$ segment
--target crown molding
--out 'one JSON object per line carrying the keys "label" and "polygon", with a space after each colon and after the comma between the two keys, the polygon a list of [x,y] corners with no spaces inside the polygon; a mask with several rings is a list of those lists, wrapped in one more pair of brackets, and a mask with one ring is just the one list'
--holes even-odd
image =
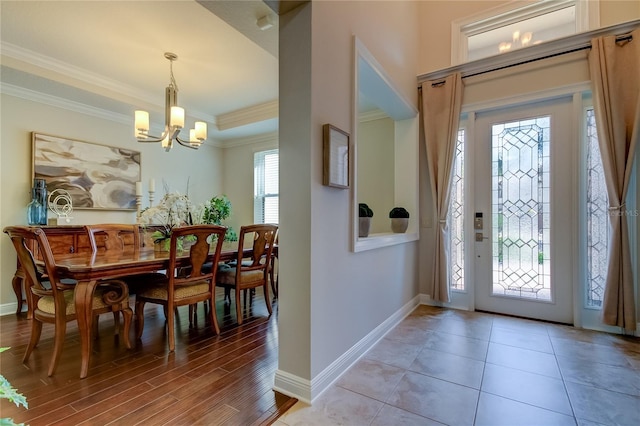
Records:
{"label": "crown molding", "polygon": [[216,116],[217,128],[222,131],[255,123],[275,118],[278,118],[278,113],[279,103],[277,99],[276,100],[256,105]]}
{"label": "crown molding", "polygon": [[277,147],[279,139],[279,132],[270,132],[262,134],[248,137],[229,139],[224,140],[220,142],[219,146],[223,148],[233,148],[242,146],[253,145],[271,145]]}
{"label": "crown molding", "polygon": [[[26,72],[33,73],[45,78],[51,78],[51,73],[66,77],[63,83],[73,80],[101,88],[130,97],[136,98],[150,104],[157,104],[156,100],[146,92],[141,91],[135,87],[120,82],[89,71],[85,69],[73,66],[68,63],[38,53],[7,42],[1,41],[0,46],[3,58],[3,63],[6,62],[6,57],[29,65],[26,70],[25,67],[15,67]],[[48,72],[35,72],[34,67],[36,67]]]}
{"label": "crown molding", "polygon": [[[131,105],[152,106],[159,111],[164,111],[164,96],[162,102],[158,102],[159,98],[137,88],[119,81],[107,78],[101,75],[56,59],[4,41],[0,41],[0,50],[2,57],[2,64],[24,72],[94,93]],[[189,117],[215,124],[215,117],[211,115],[189,108]]]}
{"label": "crown molding", "polygon": [[[119,113],[77,102],[64,98],[47,94],[11,84],[5,83],[0,83],[0,93],[6,95],[74,112],[126,125],[132,125],[132,117],[128,115]],[[209,137],[201,147],[209,146],[214,147],[221,148],[225,147],[224,143]],[[163,132],[161,126],[154,126],[154,130],[157,133]]]}
{"label": "crown molding", "polygon": [[[69,64],[51,57],[34,52],[4,41],[0,41],[0,50],[2,57],[2,64],[16,69],[25,72],[75,87],[131,105],[142,105],[154,106],[159,111],[164,110],[164,104],[159,104],[157,98],[137,88]],[[223,131],[271,119],[278,118],[278,100],[268,102],[223,114],[217,117],[190,109],[189,116],[195,119],[203,120]],[[26,88],[2,84],[6,87],[7,94],[110,120],[130,124],[131,118],[120,114],[57,97],[36,92]]]}
{"label": "crown molding", "polygon": [[380,109],[370,111],[361,113],[358,115],[359,119],[359,122],[367,122],[386,118],[390,118],[389,117],[384,111]]}
{"label": "crown molding", "polygon": [[77,102],[64,98],[48,94],[7,83],[2,83],[0,86],[0,93],[27,100],[79,113],[107,120],[124,124],[132,124],[132,117],[104,109]]}
{"label": "crown molding", "polygon": [[[11,84],[3,83],[0,86],[0,93],[6,95],[75,112],[126,125],[132,124],[132,117],[104,109],[91,106],[64,98],[47,94]],[[249,145],[261,145],[278,146],[278,132],[270,132],[254,136],[222,140],[219,140],[209,137],[205,143],[201,147],[207,147],[220,148],[224,149]],[[157,134],[163,129],[157,128]]]}

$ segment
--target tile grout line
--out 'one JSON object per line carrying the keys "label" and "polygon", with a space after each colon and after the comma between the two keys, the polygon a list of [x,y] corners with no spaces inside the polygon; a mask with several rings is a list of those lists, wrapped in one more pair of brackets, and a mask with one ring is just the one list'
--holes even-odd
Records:
{"label": "tile grout line", "polygon": [[491,342],[491,338],[493,333],[494,323],[493,318],[491,321],[491,328],[489,334],[487,348],[484,359],[483,364],[482,378],[481,378],[479,387],[478,392],[478,397],[476,403],[476,407],[474,415],[473,424],[474,426],[476,423],[478,414],[480,398],[482,394],[482,386],[484,381],[487,362],[488,353]]}

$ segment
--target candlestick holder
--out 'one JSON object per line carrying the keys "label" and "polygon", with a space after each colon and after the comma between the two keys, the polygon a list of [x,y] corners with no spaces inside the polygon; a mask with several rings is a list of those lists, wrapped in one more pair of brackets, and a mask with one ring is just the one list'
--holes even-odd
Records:
{"label": "candlestick holder", "polygon": [[136,194],[136,198],[137,214],[137,219],[139,222],[139,220],[141,216],[142,196],[141,194],[140,194]]}
{"label": "candlestick holder", "polygon": [[149,190],[149,206],[152,207],[153,205],[155,191]]}

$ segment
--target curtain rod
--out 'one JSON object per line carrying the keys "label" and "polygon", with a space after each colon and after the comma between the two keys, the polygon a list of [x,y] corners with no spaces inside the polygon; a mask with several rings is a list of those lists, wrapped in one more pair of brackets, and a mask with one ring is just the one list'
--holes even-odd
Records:
{"label": "curtain rod", "polygon": [[[575,52],[590,49],[591,47],[591,38],[586,39],[586,37],[602,35],[609,35],[614,31],[624,32],[616,36],[616,43],[633,40],[632,32],[638,28],[640,20],[636,20],[622,24],[598,30],[591,33],[583,33],[575,35],[576,41],[572,43],[574,46],[566,46],[566,50],[559,50],[555,45],[562,43],[561,39],[550,42],[550,48],[548,54],[541,52],[542,56],[525,58],[515,62],[493,67],[487,64],[488,68],[484,69],[479,64],[474,67],[482,69],[475,71],[469,69],[469,73],[465,75],[463,69],[468,67],[469,62],[448,68],[418,76],[419,84],[419,89],[425,81],[442,80],[448,75],[457,71],[463,73],[462,78],[471,77],[516,66]],[[477,60],[484,62],[488,62],[487,58]],[[437,85],[443,82],[437,81]],[[535,47],[543,46],[543,44]]]}
{"label": "curtain rod", "polygon": [[[590,42],[588,45],[576,48],[571,49],[553,54],[551,54],[507,65],[466,75],[461,78],[466,78],[475,76],[512,67],[550,58],[593,48]],[[616,43],[627,41],[632,41],[633,37],[631,34],[629,34],[616,36]]]}

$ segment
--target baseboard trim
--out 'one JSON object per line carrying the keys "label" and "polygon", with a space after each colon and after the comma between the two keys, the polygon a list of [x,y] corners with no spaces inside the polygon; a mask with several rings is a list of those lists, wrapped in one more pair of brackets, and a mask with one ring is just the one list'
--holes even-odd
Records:
{"label": "baseboard trim", "polygon": [[[17,302],[10,302],[12,303],[0,304],[0,316],[8,315],[11,314],[15,314],[17,309]],[[24,304],[23,307],[24,309]]]}
{"label": "baseboard trim", "polygon": [[278,369],[275,374],[274,385],[273,390],[281,393],[290,397],[296,398],[300,401],[307,404],[311,404],[311,381]]}
{"label": "baseboard trim", "polygon": [[288,396],[296,398],[301,401],[309,404],[321,394],[393,328],[415,309],[423,301],[419,294],[412,299],[362,339],[310,381],[280,370],[276,371],[273,389]]}

